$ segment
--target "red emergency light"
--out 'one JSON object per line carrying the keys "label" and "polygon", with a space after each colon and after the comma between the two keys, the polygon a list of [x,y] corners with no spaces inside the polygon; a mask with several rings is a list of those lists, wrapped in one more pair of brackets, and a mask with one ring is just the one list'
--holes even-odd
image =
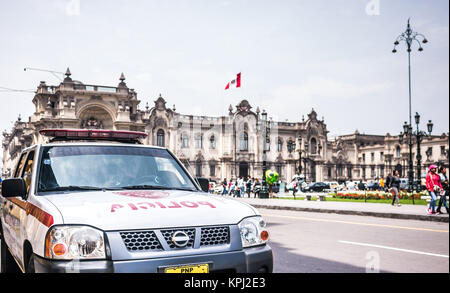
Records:
{"label": "red emergency light", "polygon": [[147,137],[147,134],[143,132],[125,131],[104,130],[90,129],[44,129],[39,131],[40,134],[44,136],[51,137],[55,140],[71,140],[90,139],[94,140],[98,139],[118,141],[138,141],[138,139],[142,139]]}

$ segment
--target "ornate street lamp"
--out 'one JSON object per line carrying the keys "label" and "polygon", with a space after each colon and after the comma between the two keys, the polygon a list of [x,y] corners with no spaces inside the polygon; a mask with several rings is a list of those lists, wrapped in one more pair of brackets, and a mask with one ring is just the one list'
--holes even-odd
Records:
{"label": "ornate street lamp", "polygon": [[260,198],[268,198],[269,196],[269,192],[267,186],[266,178],[265,174],[267,170],[267,159],[266,155],[267,141],[268,137],[267,136],[269,130],[268,127],[267,114],[265,110],[263,110],[261,116],[261,123],[263,138],[263,168],[262,181],[262,185],[261,190],[259,194]]}
{"label": "ornate street lamp", "polygon": [[298,138],[299,150],[299,169],[298,167],[299,176],[301,176],[302,168],[302,162],[301,164],[302,160],[301,156],[302,150],[302,138],[300,134]]}
{"label": "ornate street lamp", "polygon": [[[416,126],[416,131],[413,132],[411,125],[406,122],[405,121],[403,127],[404,133],[401,132],[399,136],[399,142],[402,143],[403,139],[403,135],[407,136],[409,144],[410,152],[408,184],[408,192],[411,192],[411,188],[414,182],[413,170],[412,149],[412,137],[415,136],[417,145],[417,153],[416,157],[417,161],[417,182],[414,183],[416,191],[420,191],[421,171],[421,161],[422,159],[420,145],[424,137],[430,136],[433,128],[433,124],[431,120],[428,121],[427,126],[428,133],[419,130],[420,116],[417,111],[415,117],[414,115]],[[413,205],[414,203],[414,196],[413,198]]]}
{"label": "ornate street lamp", "polygon": [[[405,121],[404,130],[404,135],[408,134],[409,138],[409,168],[408,177],[409,181],[408,188],[410,192],[411,187],[411,183],[413,179],[412,152],[412,132],[411,97],[411,75],[410,56],[412,46],[415,41],[419,45],[418,51],[423,51],[421,43],[425,44],[429,41],[421,34],[413,31],[410,25],[410,20],[408,19],[407,27],[405,31],[397,37],[394,43],[394,48],[391,52],[395,53],[397,52],[396,47],[398,45],[403,41],[405,42],[407,48],[408,58],[409,96],[409,125]],[[414,198],[413,201],[414,204]]]}

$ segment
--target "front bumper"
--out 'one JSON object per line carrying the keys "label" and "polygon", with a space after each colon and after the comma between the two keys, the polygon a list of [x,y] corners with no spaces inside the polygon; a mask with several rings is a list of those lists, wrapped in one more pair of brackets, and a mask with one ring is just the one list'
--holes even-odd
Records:
{"label": "front bumper", "polygon": [[259,247],[248,248],[237,251],[220,252],[210,254],[183,256],[164,258],[125,260],[116,261],[108,260],[86,261],[66,261],[50,260],[34,255],[35,263],[35,271],[39,273],[157,273],[164,272],[165,267],[195,264],[201,264],[208,263],[210,266],[210,272],[250,273],[267,272],[271,273],[273,270],[273,257],[272,250],[269,245],[257,246]]}

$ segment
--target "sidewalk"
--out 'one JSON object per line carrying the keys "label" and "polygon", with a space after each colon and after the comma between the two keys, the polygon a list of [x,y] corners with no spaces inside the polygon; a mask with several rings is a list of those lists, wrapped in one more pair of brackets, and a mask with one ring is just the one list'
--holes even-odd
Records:
{"label": "sidewalk", "polygon": [[[371,216],[388,218],[420,220],[444,222],[449,222],[449,214],[446,213],[438,215],[428,215],[426,212],[426,206],[422,205],[402,205],[399,207],[381,203],[361,203],[343,202],[307,200],[291,200],[279,198],[264,199],[243,197],[244,198],[235,198],[227,196],[227,198],[231,198],[251,205],[256,208],[260,208],[284,210],[291,210],[308,212],[331,213],[351,215]],[[444,206],[441,210],[445,211]]]}

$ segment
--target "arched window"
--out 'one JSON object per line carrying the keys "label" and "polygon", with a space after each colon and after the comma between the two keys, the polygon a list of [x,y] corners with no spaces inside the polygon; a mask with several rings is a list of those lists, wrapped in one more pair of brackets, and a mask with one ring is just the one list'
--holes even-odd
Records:
{"label": "arched window", "polygon": [[291,153],[293,150],[294,152],[294,141],[290,140],[289,140],[287,144],[288,151]]}
{"label": "arched window", "polygon": [[181,137],[181,142],[182,146],[180,147],[184,148],[188,148],[189,146],[189,139],[187,135],[188,134],[182,134]]}
{"label": "arched window", "polygon": [[400,146],[397,146],[396,149],[396,157],[399,158],[401,157],[401,150]]}
{"label": "arched window", "polygon": [[317,142],[315,138],[312,138],[311,141],[311,154],[316,154],[317,150]]}
{"label": "arched window", "polygon": [[282,151],[282,143],[281,139],[278,139],[277,146],[277,151],[280,152]]}
{"label": "arched window", "polygon": [[248,134],[245,132],[243,132],[241,136],[240,143],[240,150],[243,151],[248,151]]}
{"label": "arched window", "polygon": [[210,149],[215,149],[216,147],[216,145],[215,136],[213,135],[211,136],[209,142],[210,140]]}
{"label": "arched window", "polygon": [[164,130],[160,129],[157,132],[157,146],[164,147],[165,145],[165,135]]}

